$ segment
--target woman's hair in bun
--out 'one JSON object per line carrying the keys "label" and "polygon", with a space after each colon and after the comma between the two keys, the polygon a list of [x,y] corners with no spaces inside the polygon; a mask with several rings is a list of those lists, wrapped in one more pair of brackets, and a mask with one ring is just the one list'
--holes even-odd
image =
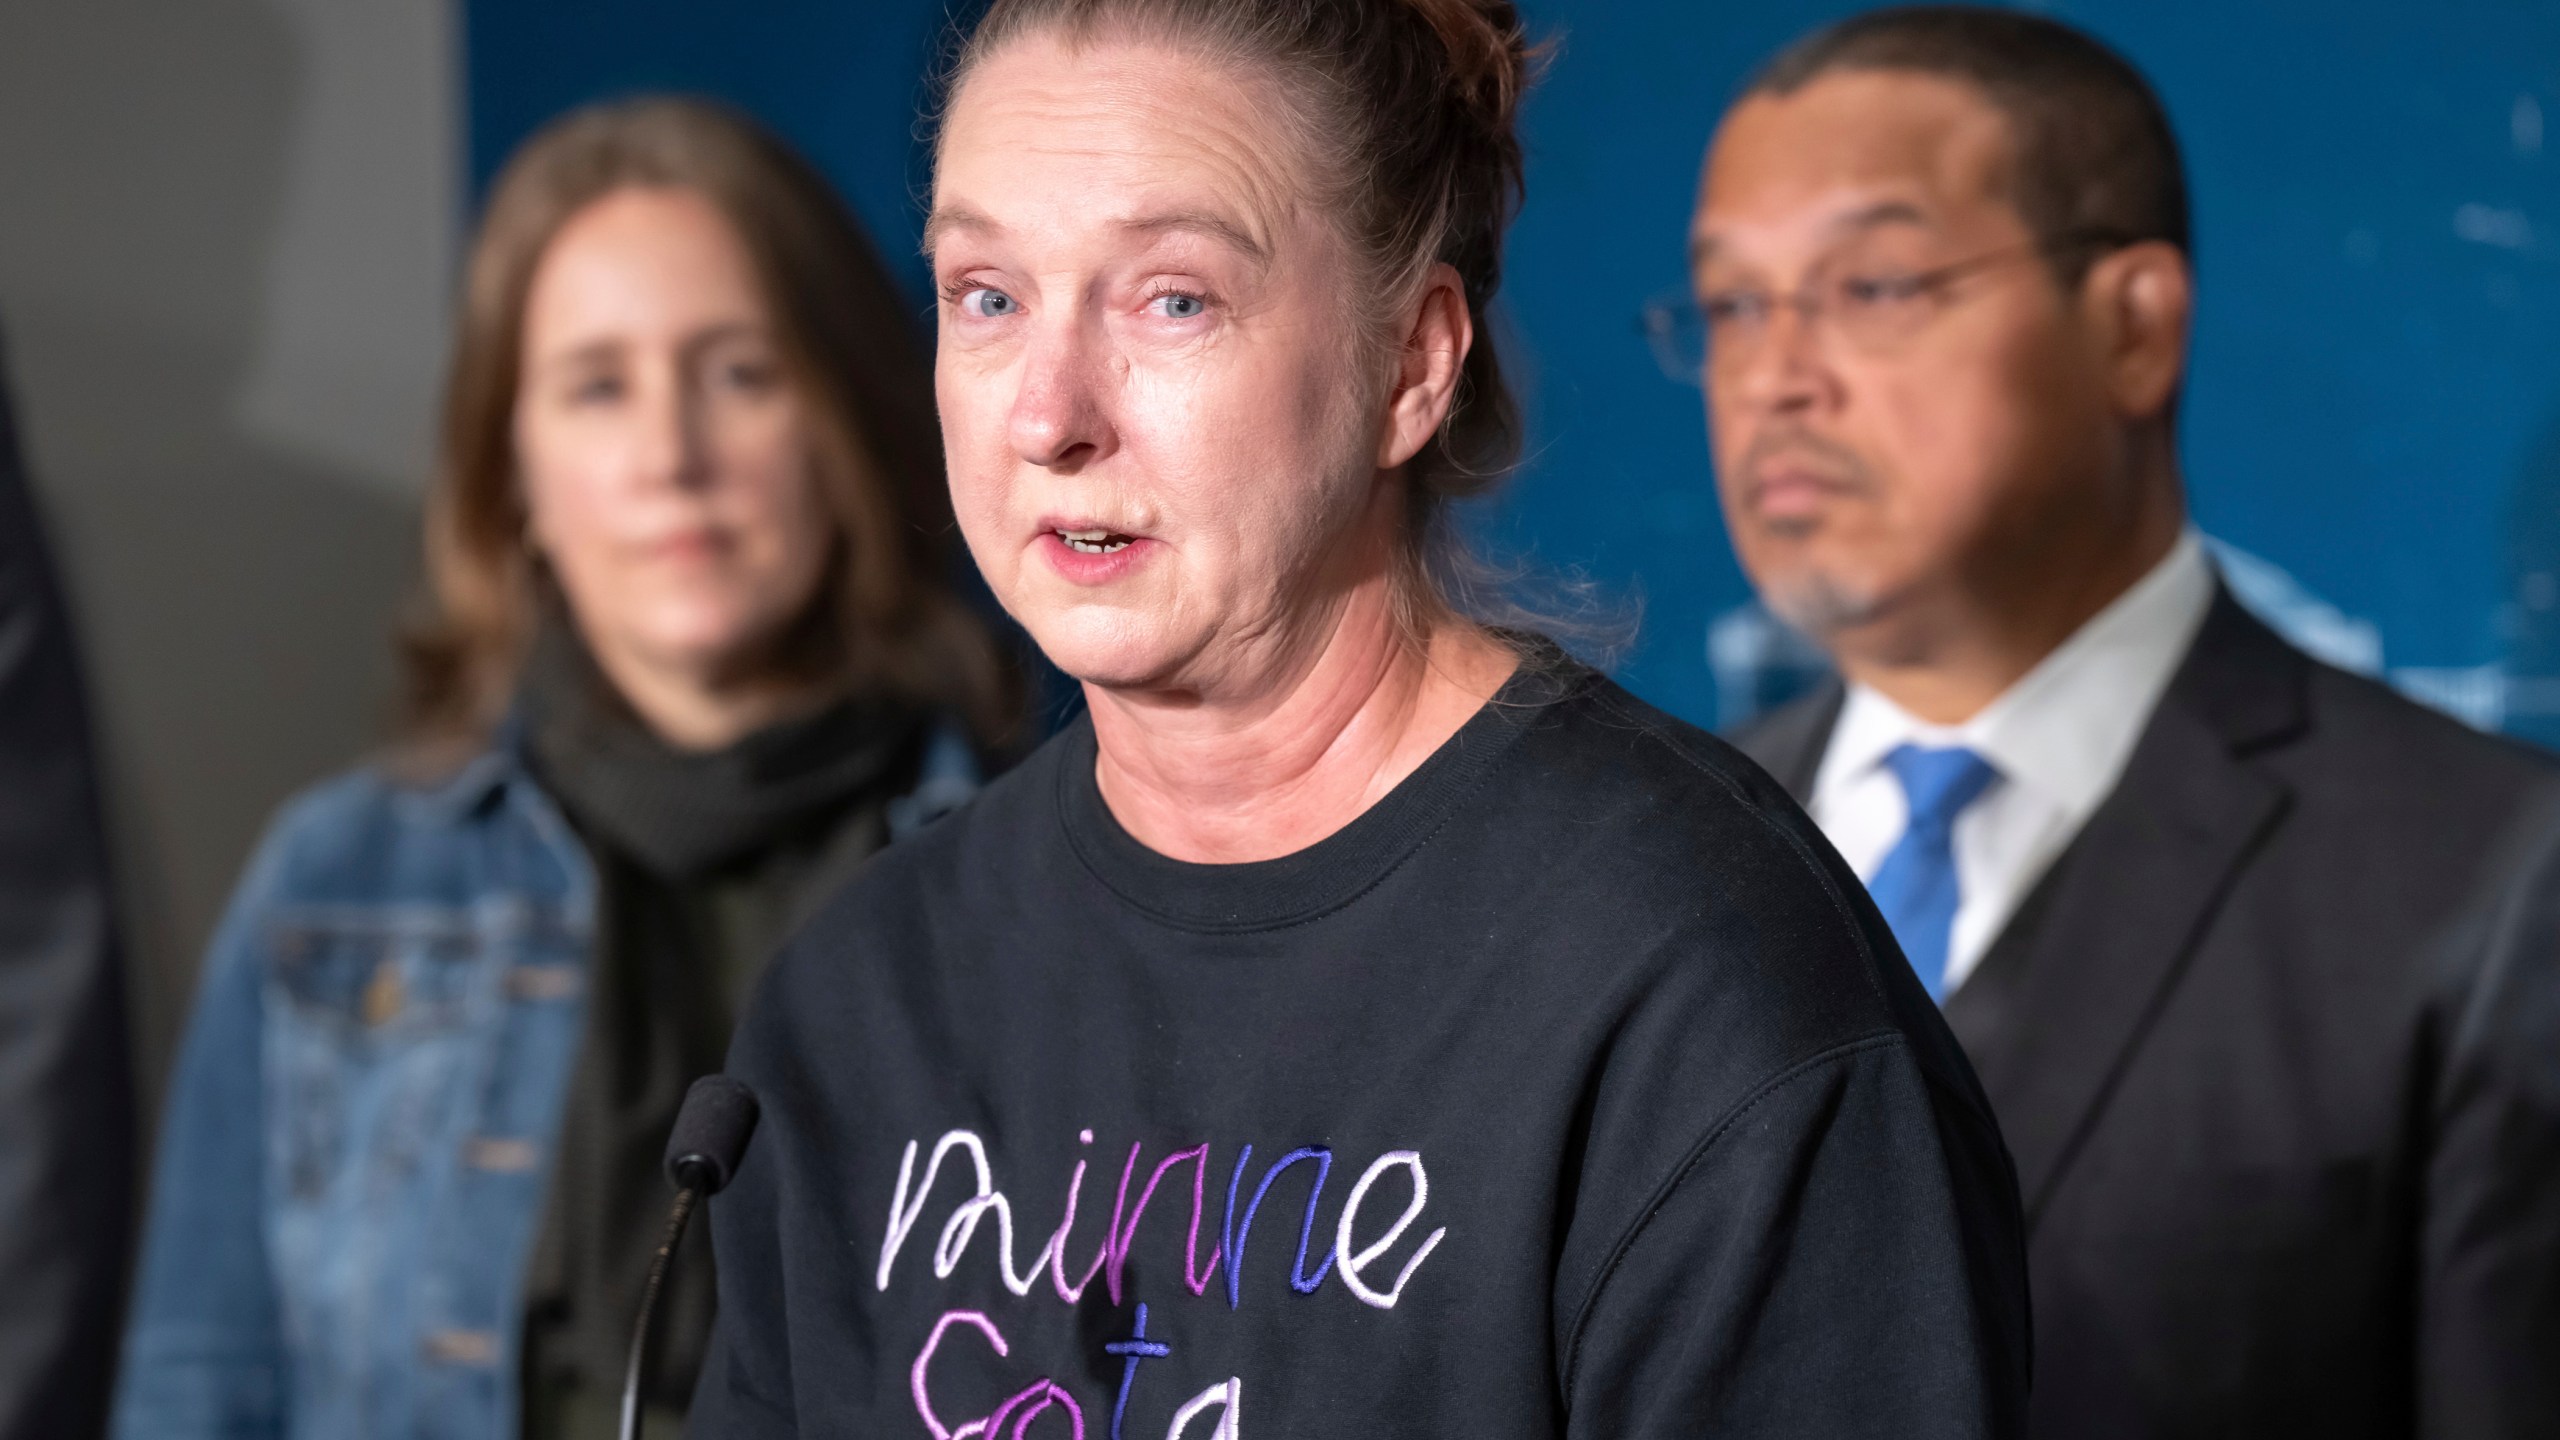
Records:
{"label": "woman's hair in bun", "polygon": [[1369,267],[1373,294],[1405,295],[1438,261],[1450,264],[1461,278],[1475,334],[1453,408],[1439,435],[1409,463],[1411,555],[1422,583],[1406,600],[1437,609],[1448,604],[1446,576],[1469,567],[1441,515],[1444,502],[1482,493],[1518,462],[1523,441],[1520,409],[1503,376],[1486,308],[1500,284],[1503,236],[1523,190],[1523,160],[1515,116],[1540,59],[1511,0],[992,0],[946,77],[944,94],[955,95],[972,67],[1017,38],[1055,33],[1077,43],[1105,34],[1161,41],[1268,74],[1296,102],[1291,117],[1303,152],[1314,158],[1320,200],[1341,222]]}

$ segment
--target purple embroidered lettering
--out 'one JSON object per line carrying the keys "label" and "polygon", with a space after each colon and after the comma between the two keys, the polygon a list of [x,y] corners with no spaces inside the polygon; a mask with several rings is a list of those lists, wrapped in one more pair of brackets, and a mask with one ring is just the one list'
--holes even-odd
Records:
{"label": "purple embroidered lettering", "polygon": [[[1072,1173],[1064,1216],[1049,1245],[1050,1265],[1053,1286],[1062,1300],[1071,1305],[1076,1304],[1097,1274],[1101,1272],[1113,1252],[1118,1213],[1116,1205],[1112,1224],[1106,1227],[1101,1249],[1080,1280],[1070,1286],[1065,1274],[1067,1241],[1075,1221],[1082,1184],[1087,1171],[1087,1162],[1079,1159]],[[1128,1164],[1124,1166],[1121,1195],[1125,1199],[1126,1185],[1136,1157],[1137,1147],[1133,1145]]]}
{"label": "purple embroidered lettering", "polygon": [[[1070,1279],[1067,1254],[1079,1214],[1088,1161],[1079,1157],[1073,1165],[1061,1220],[1027,1264],[1016,1265],[1014,1205],[995,1185],[988,1149],[974,1132],[957,1128],[940,1136],[917,1176],[921,1142],[908,1140],[901,1156],[875,1274],[877,1289],[888,1289],[900,1253],[920,1222],[952,1152],[965,1152],[974,1186],[953,1206],[931,1250],[937,1279],[952,1278],[988,1215],[995,1220],[998,1277],[1013,1296],[1027,1299],[1045,1271],[1061,1301],[1078,1305],[1097,1276],[1104,1277],[1113,1304],[1123,1303],[1128,1264],[1144,1220],[1169,1172],[1184,1164],[1193,1168],[1191,1210],[1179,1274],[1192,1295],[1204,1296],[1223,1268],[1228,1306],[1240,1307],[1244,1256],[1261,1207],[1285,1172],[1305,1160],[1316,1166],[1303,1207],[1297,1245],[1286,1271],[1293,1291],[1313,1295],[1336,1269],[1357,1301],[1374,1308],[1392,1309],[1415,1274],[1448,1233],[1445,1226],[1430,1231],[1383,1289],[1367,1277],[1412,1230],[1428,1205],[1428,1180],[1422,1155],[1407,1149],[1381,1155],[1360,1175],[1329,1232],[1332,1242],[1311,1269],[1308,1260],[1335,1152],[1326,1146],[1305,1146],[1289,1151],[1266,1169],[1248,1198],[1242,1184],[1255,1147],[1242,1144],[1232,1167],[1222,1215],[1205,1263],[1199,1252],[1212,1144],[1204,1143],[1166,1155],[1136,1184],[1145,1142],[1130,1144],[1098,1248],[1079,1278]],[[1369,1244],[1357,1243],[1358,1214],[1378,1180],[1398,1165],[1412,1172],[1413,1193],[1399,1216]],[[1022,1404],[1059,1405],[1027,1394]],[[965,1427],[941,1440],[964,1440]],[[1090,1146],[1092,1131],[1084,1130],[1078,1141]],[[1003,1440],[990,1430],[984,1440]]]}
{"label": "purple embroidered lettering", "polygon": [[1124,1372],[1115,1401],[1110,1428],[1111,1440],[1122,1440],[1122,1429],[1125,1412],[1140,1362],[1145,1359],[1167,1358],[1171,1352],[1169,1345],[1146,1337],[1147,1306],[1142,1302],[1137,1306],[1132,1337],[1126,1341],[1108,1343],[1104,1347],[1106,1354],[1124,1357]]}
{"label": "purple embroidered lettering", "polygon": [[[1428,1193],[1427,1179],[1421,1155],[1410,1150],[1385,1153],[1370,1165],[1347,1198],[1337,1226],[1336,1248],[1341,1260],[1340,1273],[1345,1286],[1364,1303],[1379,1309],[1393,1308],[1410,1278],[1445,1236],[1446,1227],[1434,1230],[1403,1266],[1392,1286],[1382,1294],[1368,1285],[1359,1274],[1397,1242],[1425,1207]],[[1388,1168],[1399,1164],[1411,1169],[1414,1196],[1396,1222],[1375,1243],[1363,1249],[1354,1249],[1354,1229],[1357,1213],[1370,1187]]]}
{"label": "purple embroidered lettering", "polygon": [[1319,1167],[1305,1207],[1297,1251],[1290,1270],[1292,1288],[1303,1295],[1317,1291],[1339,1252],[1329,1250],[1312,1277],[1306,1274],[1304,1263],[1318,1207],[1332,1159],[1332,1152],[1326,1147],[1304,1147],[1288,1153],[1266,1171],[1245,1211],[1242,1230],[1234,1227],[1237,1183],[1252,1150],[1248,1143],[1239,1158],[1230,1185],[1222,1246],[1226,1255],[1227,1290],[1231,1309],[1239,1304],[1242,1259],[1252,1222],[1265,1195],[1279,1175],[1295,1163],[1313,1158]]}
{"label": "purple embroidered lettering", "polygon": [[[1123,1271],[1139,1225],[1163,1177],[1175,1166],[1189,1161],[1195,1165],[1194,1200],[1186,1247],[1184,1282],[1195,1296],[1205,1293],[1210,1278],[1224,1254],[1223,1243],[1212,1255],[1206,1268],[1198,1265],[1197,1244],[1200,1222],[1205,1203],[1205,1175],[1209,1146],[1205,1144],[1172,1154],[1158,1164],[1142,1192],[1135,1211],[1129,1214],[1124,1229],[1117,1226],[1119,1211],[1115,1206],[1115,1239],[1107,1272],[1107,1286],[1114,1304],[1120,1303]],[[1133,1144],[1131,1155],[1132,1166],[1139,1150]],[[1124,1171],[1123,1197],[1130,1172]]]}
{"label": "purple embroidered lettering", "polygon": [[1231,1310],[1238,1306],[1240,1299],[1240,1267],[1242,1248],[1235,1228],[1236,1200],[1242,1176],[1252,1154],[1252,1145],[1248,1142],[1243,1144],[1232,1170],[1222,1221],[1221,1249],[1225,1257],[1226,1288]]}
{"label": "purple embroidered lettering", "polygon": [[972,1324],[987,1337],[997,1356],[1001,1358],[1008,1354],[1007,1343],[998,1328],[981,1312],[955,1309],[939,1317],[911,1369],[911,1394],[918,1413],[934,1440],[961,1440],[983,1433],[983,1422],[972,1422],[955,1435],[938,1420],[929,1400],[927,1379],[929,1366],[947,1330],[955,1323]]}
{"label": "purple embroidered lettering", "polygon": [[1002,1427],[1007,1418],[1014,1421],[1013,1440],[1023,1440],[1032,1419],[1055,1405],[1063,1407],[1072,1425],[1074,1440],[1083,1440],[1085,1429],[1081,1408],[1070,1394],[1046,1377],[1006,1401],[984,1423],[983,1437],[987,1440],[1001,1440]]}

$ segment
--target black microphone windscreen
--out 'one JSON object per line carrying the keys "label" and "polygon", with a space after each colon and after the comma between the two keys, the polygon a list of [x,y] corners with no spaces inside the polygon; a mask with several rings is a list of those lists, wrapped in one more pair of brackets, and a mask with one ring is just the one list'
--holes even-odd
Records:
{"label": "black microphone windscreen", "polygon": [[665,1156],[666,1173],[679,1188],[696,1187],[705,1196],[719,1192],[731,1181],[758,1121],[759,1105],[752,1091],[744,1084],[721,1073],[698,1078],[689,1088],[671,1132]]}

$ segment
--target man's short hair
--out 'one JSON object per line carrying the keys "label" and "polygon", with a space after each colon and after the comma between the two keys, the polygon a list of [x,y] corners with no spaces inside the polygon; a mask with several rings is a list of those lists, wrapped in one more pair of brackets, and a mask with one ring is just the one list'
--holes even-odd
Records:
{"label": "man's short hair", "polygon": [[[1971,84],[2006,116],[2016,143],[2011,200],[2033,233],[2057,246],[2053,263],[2066,282],[2076,284],[2095,255],[2110,246],[2158,240],[2192,256],[2188,197],[2179,151],[2164,108],[2144,77],[2124,58],[2081,30],[2041,16],[1968,5],[1923,5],[1880,10],[1845,19],[1801,39],[1773,58],[1749,83],[1743,95],[1789,95],[1822,76],[1843,72],[1882,71],[1924,74]],[[2082,237],[2091,245],[2062,244]]]}

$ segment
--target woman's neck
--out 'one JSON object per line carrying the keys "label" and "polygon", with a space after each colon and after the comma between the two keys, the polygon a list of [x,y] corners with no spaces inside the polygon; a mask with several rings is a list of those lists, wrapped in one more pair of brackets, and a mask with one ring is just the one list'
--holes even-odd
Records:
{"label": "woman's neck", "polygon": [[651,665],[601,646],[590,646],[599,671],[649,730],[675,750],[704,752],[722,749],[765,727],[810,711],[819,701],[822,693],[802,680],[765,668],[740,666],[729,672]]}
{"label": "woman's neck", "polygon": [[1471,625],[1442,623],[1420,646],[1401,635],[1384,579],[1355,589],[1307,656],[1249,694],[1228,698],[1086,689],[1098,745],[1097,782],[1115,818],[1139,841],[1170,858],[1197,863],[1235,863],[1275,858],[1303,849],[1342,829],[1406,778],[1498,691],[1518,663],[1514,653]]}

